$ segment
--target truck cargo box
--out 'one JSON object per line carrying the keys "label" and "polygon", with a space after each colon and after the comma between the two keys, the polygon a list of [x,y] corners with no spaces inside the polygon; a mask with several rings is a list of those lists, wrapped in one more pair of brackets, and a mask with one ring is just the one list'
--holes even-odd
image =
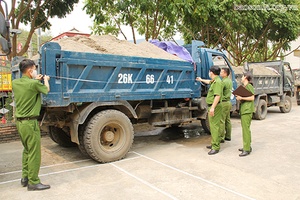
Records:
{"label": "truck cargo box", "polygon": [[61,46],[57,43],[49,42],[44,45],[41,50],[41,63],[40,68],[42,74],[46,74],[50,76],[51,92],[46,96],[44,96],[44,105],[51,107],[56,107],[67,106],[72,103],[105,101],[126,100],[168,99],[177,98],[191,98],[199,96],[199,90],[195,80],[194,64],[184,61],[171,60],[128,56],[80,52],[67,51],[61,50]]}
{"label": "truck cargo box", "polygon": [[[253,81],[252,79],[253,86],[255,90],[255,95],[264,94],[280,93],[282,89],[281,78],[279,71],[278,71],[272,67],[269,66],[272,65],[268,62],[269,63],[248,63],[249,70],[250,70],[253,75]],[[242,72],[244,67],[240,66],[239,67],[235,67],[233,68],[235,72],[238,84],[239,85],[241,85],[241,78],[243,74]],[[280,63],[277,64],[280,65]]]}

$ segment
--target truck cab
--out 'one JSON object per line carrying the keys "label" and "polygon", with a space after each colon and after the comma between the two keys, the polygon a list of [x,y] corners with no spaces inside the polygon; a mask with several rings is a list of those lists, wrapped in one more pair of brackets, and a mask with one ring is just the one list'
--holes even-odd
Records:
{"label": "truck cab", "polygon": [[294,81],[295,93],[296,95],[297,105],[300,105],[300,68],[295,68],[297,69],[293,69]]}
{"label": "truck cab", "polygon": [[[229,77],[232,81],[232,85],[233,85],[232,91],[236,89],[237,87],[237,83],[234,71],[227,57],[224,52],[220,51],[221,50],[205,48],[205,44],[201,41],[193,40],[191,44],[183,46],[190,52],[195,63],[196,69],[196,75],[204,79],[210,79],[209,74],[209,70],[211,66],[216,65],[214,66],[219,66],[221,68],[228,68],[230,69],[230,73]],[[207,106],[205,101],[209,87],[209,85],[203,84],[201,82],[201,95],[202,103],[206,105],[202,107]],[[207,111],[204,117],[200,118],[202,126],[206,132],[210,133],[209,123],[207,115]],[[231,99],[232,107],[231,111],[233,112],[237,109],[236,104],[236,99],[234,95],[231,95]]]}
{"label": "truck cab", "polygon": [[[230,73],[229,77],[232,81],[233,85],[232,91],[233,90],[237,88],[237,83],[235,78],[235,74],[225,53],[219,50],[214,49],[204,48],[204,43],[200,41],[192,40],[192,44],[183,46],[190,52],[196,65],[196,75],[204,79],[210,79],[209,76],[209,70],[211,66],[216,65],[214,66],[218,66],[221,68],[228,68],[230,69]],[[206,97],[209,85],[207,85],[202,87],[201,97]],[[236,101],[234,97],[232,97],[232,104],[235,105]]]}

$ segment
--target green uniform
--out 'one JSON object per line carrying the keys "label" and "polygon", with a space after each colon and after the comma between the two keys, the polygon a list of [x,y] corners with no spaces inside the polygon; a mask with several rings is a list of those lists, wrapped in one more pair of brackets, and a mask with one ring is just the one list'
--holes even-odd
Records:
{"label": "green uniform", "polygon": [[231,127],[232,129],[230,118],[230,111],[232,107],[232,105],[230,101],[232,86],[232,80],[227,77],[226,77],[222,79],[223,87],[222,105],[222,115],[220,129],[220,139],[223,140],[226,138],[229,139],[231,139]]}
{"label": "green uniform", "polygon": [[29,184],[34,185],[40,183],[40,180],[38,176],[40,167],[41,159],[40,131],[38,122],[35,117],[39,116],[41,107],[41,97],[40,93],[47,94],[48,90],[46,86],[41,83],[40,81],[31,79],[26,76],[22,76],[22,78],[13,80],[12,85],[16,107],[16,111],[15,115],[17,119],[16,123],[17,129],[20,135],[21,140],[24,147],[22,161],[22,178],[28,177]]}
{"label": "green uniform", "polygon": [[[240,110],[241,120],[243,139],[243,150],[246,151],[250,151],[251,145],[251,132],[250,128],[252,117],[254,110],[254,101],[241,101]],[[252,85],[251,84],[247,84],[245,88],[249,91],[254,95],[254,89]]]}
{"label": "green uniform", "polygon": [[[222,112],[222,106],[219,102],[215,108],[214,111],[214,116],[210,116],[208,113],[211,136],[211,141],[212,149],[217,150],[221,149],[220,148],[220,140],[219,133],[220,123]],[[220,102],[222,98],[223,88],[222,82],[219,76],[216,76],[212,81],[206,98],[206,102],[208,105],[208,112],[210,111],[211,106],[213,103],[215,96],[220,96]]]}

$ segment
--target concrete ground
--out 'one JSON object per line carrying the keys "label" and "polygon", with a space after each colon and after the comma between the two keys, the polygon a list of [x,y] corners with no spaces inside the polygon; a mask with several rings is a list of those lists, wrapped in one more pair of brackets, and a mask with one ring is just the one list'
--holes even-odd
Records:
{"label": "concrete ground", "polygon": [[264,121],[252,120],[252,144],[253,152],[248,157],[239,157],[238,148],[242,147],[240,117],[232,116],[232,141],[221,144],[221,150],[217,155],[208,156],[206,147],[210,142],[210,136],[203,133],[202,129],[195,123],[183,128],[171,129],[156,129],[149,132],[143,131],[140,126],[135,127],[136,137],[132,148],[124,160],[105,164],[100,164],[82,155],[77,148],[63,148],[58,146],[47,137],[42,139],[42,166],[40,172],[40,177],[43,183],[52,185],[50,190],[34,192],[29,192],[20,185],[21,169],[21,160],[22,146],[20,142],[13,142],[0,145],[0,200],[28,199],[53,200],[62,199],[66,200],[71,199],[127,199],[159,200],[170,199],[211,199],[215,200],[224,199],[251,199],[300,200],[300,157],[300,106],[294,104],[291,112],[286,114],[280,113],[278,108],[269,108],[267,117]]}

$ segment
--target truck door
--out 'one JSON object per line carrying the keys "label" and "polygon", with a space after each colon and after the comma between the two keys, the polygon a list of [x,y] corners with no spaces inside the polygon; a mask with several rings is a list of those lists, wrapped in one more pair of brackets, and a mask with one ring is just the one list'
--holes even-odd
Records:
{"label": "truck door", "polygon": [[283,76],[284,74],[283,83],[284,91],[288,92],[292,92],[293,94],[294,88],[294,80],[291,67],[290,67],[289,63],[284,63],[283,68]]}

